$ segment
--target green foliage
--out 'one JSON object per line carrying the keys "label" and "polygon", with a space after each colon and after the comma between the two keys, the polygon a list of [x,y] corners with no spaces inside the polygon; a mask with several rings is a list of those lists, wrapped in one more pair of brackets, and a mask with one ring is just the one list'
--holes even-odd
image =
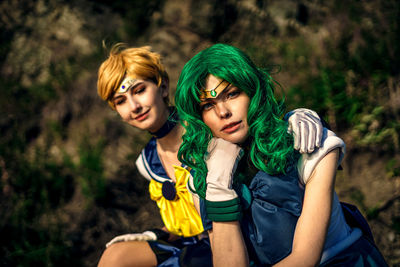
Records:
{"label": "green foliage", "polygon": [[[390,98],[400,98],[398,89],[389,92],[391,86],[397,85],[390,81],[398,79],[400,67],[400,53],[398,44],[400,36],[400,23],[399,19],[400,7],[396,1],[374,2],[366,3],[354,1],[345,5],[326,3],[331,7],[329,17],[331,19],[337,16],[342,17],[342,27],[327,38],[323,38],[323,46],[317,46],[314,40],[304,35],[279,36],[280,40],[270,40],[271,44],[276,44],[284,65],[296,80],[290,87],[287,94],[287,101],[290,107],[305,106],[315,110],[326,119],[333,129],[339,132],[352,129],[351,134],[357,146],[365,148],[377,148],[381,150],[396,153],[400,151],[399,140],[400,127],[399,116],[399,109],[392,107],[396,104],[390,104]],[[317,23],[323,23],[322,19]]]}
{"label": "green foliage", "polygon": [[393,158],[394,159],[389,160],[386,165],[386,171],[389,177],[396,177],[400,176],[400,162]]}
{"label": "green foliage", "polygon": [[79,148],[79,162],[78,167],[79,181],[83,195],[85,196],[90,203],[94,201],[101,201],[105,200],[106,194],[106,181],[103,172],[102,154],[105,144],[102,140],[97,141],[96,143],[92,143],[89,137],[84,137]]}
{"label": "green foliage", "polygon": [[0,215],[3,219],[0,228],[1,241],[0,248],[1,265],[8,266],[64,266],[68,265],[81,266],[80,259],[73,256],[74,250],[66,235],[64,222],[57,218],[56,214],[61,207],[70,201],[76,189],[77,167],[66,152],[62,152],[62,158],[55,157],[50,151],[55,142],[66,137],[65,129],[59,122],[51,121],[47,123],[49,131],[43,135],[44,141],[43,145],[33,145],[32,143],[43,131],[40,126],[40,112],[45,103],[56,99],[58,96],[54,87],[50,86],[50,82],[45,84],[33,84],[29,87],[21,86],[17,80],[0,78],[0,84],[4,90],[0,91],[0,112],[7,115],[0,118],[0,127],[2,134],[0,141],[0,176],[8,178],[1,181],[2,194],[1,198],[2,204]]}
{"label": "green foliage", "polygon": [[148,27],[151,23],[152,15],[155,11],[159,10],[163,7],[164,0],[138,0],[134,1],[114,0],[91,0],[98,5],[100,4],[108,7],[123,18],[124,24],[124,31],[128,37],[129,36],[134,39],[145,32]]}
{"label": "green foliage", "polygon": [[[63,266],[68,265],[81,266],[80,259],[73,257],[74,250],[65,233],[65,226],[63,221],[57,218],[58,209],[70,201],[76,190],[77,183],[87,201],[86,207],[90,207],[95,202],[105,200],[105,181],[101,157],[105,142],[100,141],[94,142],[87,138],[83,138],[79,151],[79,162],[75,163],[64,150],[61,154],[61,160],[50,153],[54,135],[50,134],[46,140],[44,146],[36,146],[32,153],[26,153],[27,143],[18,136],[14,138],[16,146],[10,147],[7,153],[15,152],[11,155],[7,154],[14,159],[8,162],[0,169],[2,176],[6,174],[8,178],[5,182],[3,179],[1,188],[6,194],[2,197],[3,207],[0,211],[0,215],[3,219],[0,229],[2,237],[0,242],[2,262],[9,266]],[[6,155],[2,153],[0,160]]]}
{"label": "green foliage", "polygon": [[1,252],[5,254],[2,259],[3,266],[71,266],[72,263],[75,266],[80,266],[79,259],[75,259],[71,253],[71,249],[69,244],[65,242],[65,235],[63,234],[61,225],[51,225],[45,228],[34,224],[32,225],[24,225],[19,228],[13,227],[14,228],[7,227],[3,230],[8,231],[3,233],[2,234],[4,241]]}
{"label": "green foliage", "polygon": [[374,108],[368,114],[362,113],[354,117],[354,127],[352,131],[351,130],[351,135],[356,139],[356,143],[361,147],[378,147],[386,151],[400,151],[399,142],[400,122],[393,120],[387,119],[389,115],[383,106],[378,106]]}
{"label": "green foliage", "polygon": [[379,215],[380,211],[379,207],[375,206],[377,207],[368,208],[366,212],[366,216],[368,220],[376,219]]}
{"label": "green foliage", "polygon": [[365,197],[363,193],[357,188],[353,188],[353,189],[350,194],[350,197],[360,209],[361,210],[365,212],[367,219],[371,220],[377,218],[380,212],[380,210],[378,206],[372,207],[367,207],[365,204]]}
{"label": "green foliage", "polygon": [[[321,68],[316,76],[312,76],[308,77],[307,82],[291,88],[288,94],[289,101],[295,102],[299,105],[309,107],[325,117],[330,125],[337,130],[342,130],[347,128],[353,121],[355,115],[361,111],[365,97],[365,95],[361,94],[357,96],[348,95],[344,89],[346,88],[346,77],[344,72],[334,71],[328,68]],[[307,85],[307,90],[305,89]]]}
{"label": "green foliage", "polygon": [[[6,172],[9,178],[3,188],[7,185],[8,189],[3,197],[3,208],[0,215],[3,219],[0,229],[2,261],[8,266],[31,266],[36,264],[40,266],[64,266],[70,259],[72,251],[62,230],[64,226],[62,222],[54,219],[56,209],[70,200],[74,192],[74,181],[72,173],[61,163],[57,163],[49,154],[47,148],[37,147],[31,160],[24,154],[15,154],[14,162],[8,162],[6,169],[2,169],[2,173]],[[77,265],[79,260],[74,260]]]}
{"label": "green foliage", "polygon": [[79,162],[75,163],[65,151],[61,151],[61,160],[50,153],[51,146],[60,131],[58,123],[50,123],[54,129],[48,135],[43,146],[37,146],[33,149],[33,153],[28,153],[26,138],[15,129],[7,144],[0,143],[1,154],[0,160],[7,159],[6,164],[1,165],[0,171],[1,177],[8,176],[7,180],[2,180],[1,188],[5,193],[2,197],[2,207],[0,215],[3,219],[0,228],[0,234],[2,238],[0,242],[2,262],[8,266],[64,266],[68,265],[81,266],[80,259],[73,256],[74,250],[65,233],[65,226],[63,221],[57,218],[58,209],[70,201],[75,192],[77,183],[86,198],[88,208],[95,201],[102,201],[105,196],[105,181],[100,153],[104,150],[104,142],[100,141],[93,143],[88,139],[83,139],[79,151]]}
{"label": "green foliage", "polygon": [[63,139],[67,138],[67,131],[66,127],[62,123],[58,121],[52,120],[53,121],[48,121],[47,125],[47,129],[48,129],[50,135],[52,135],[52,138],[59,139]]}
{"label": "green foliage", "polygon": [[394,229],[399,235],[400,233],[400,217],[393,217],[392,220],[392,229]]}
{"label": "green foliage", "polygon": [[36,150],[36,154],[32,162],[28,161],[25,159],[20,159],[18,163],[18,173],[12,181],[14,191],[25,199],[34,199],[33,206],[29,207],[30,212],[35,214],[58,206],[69,200],[73,192],[73,180],[71,171],[64,168],[62,164],[57,163],[49,156],[48,152],[38,148]]}
{"label": "green foliage", "polygon": [[364,195],[359,189],[355,188],[351,191],[350,196],[350,198],[355,202],[357,206],[361,208],[361,209],[365,211],[366,209],[366,207],[364,203],[365,197]]}

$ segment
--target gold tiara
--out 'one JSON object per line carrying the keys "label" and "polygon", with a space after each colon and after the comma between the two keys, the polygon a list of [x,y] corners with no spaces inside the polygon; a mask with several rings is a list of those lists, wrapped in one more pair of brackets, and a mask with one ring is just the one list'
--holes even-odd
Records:
{"label": "gold tiara", "polygon": [[200,100],[204,100],[208,98],[215,98],[231,84],[228,81],[224,80],[222,80],[215,88],[211,89],[201,89],[200,96]]}
{"label": "gold tiara", "polygon": [[130,77],[126,77],[122,82],[120,86],[117,91],[119,93],[124,93],[128,91],[130,87],[138,80]]}

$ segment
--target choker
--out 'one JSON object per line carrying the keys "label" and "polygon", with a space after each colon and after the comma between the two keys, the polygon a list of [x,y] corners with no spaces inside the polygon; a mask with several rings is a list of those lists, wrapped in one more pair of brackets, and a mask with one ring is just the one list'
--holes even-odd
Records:
{"label": "choker", "polygon": [[165,136],[169,133],[171,132],[171,131],[175,126],[179,120],[179,118],[177,114],[177,111],[175,107],[169,107],[169,116],[167,120],[161,128],[155,132],[150,132],[150,134],[151,134],[157,139],[161,138]]}

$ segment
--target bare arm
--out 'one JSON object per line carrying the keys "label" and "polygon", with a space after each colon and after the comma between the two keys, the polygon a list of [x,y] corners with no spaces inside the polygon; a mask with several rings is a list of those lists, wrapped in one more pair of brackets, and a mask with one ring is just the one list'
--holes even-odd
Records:
{"label": "bare arm", "polygon": [[237,220],[232,222],[213,222],[213,229],[209,232],[210,240],[213,256],[213,265],[217,267],[225,266],[230,267],[241,266],[239,267],[249,266],[247,251],[245,243],[243,239],[239,223]]}
{"label": "bare arm", "polygon": [[243,153],[242,149],[237,145],[224,140],[220,138],[213,138],[208,145],[206,162],[208,171],[206,179],[207,186],[205,200],[205,207],[207,212],[207,216],[213,223],[213,229],[209,233],[213,258],[213,265],[218,267],[223,266],[233,267],[236,266],[249,266],[248,257],[245,243],[240,229],[239,221],[241,214],[240,202],[237,194],[232,187],[232,182],[236,167]]}
{"label": "bare arm", "polygon": [[274,266],[314,266],[318,265],[320,260],[330,219],[332,200],[334,188],[335,178],[339,153],[338,148],[327,154],[318,164],[306,185],[302,212],[297,223],[293,243],[292,251],[290,255]]}
{"label": "bare arm", "polygon": [[[208,232],[210,240],[212,252],[213,252],[213,266],[227,266],[231,267],[238,266],[249,266],[247,251],[245,243],[243,239],[240,226],[237,220],[232,222],[213,222],[213,229]],[[198,196],[193,198],[195,208],[200,215],[200,205]]]}

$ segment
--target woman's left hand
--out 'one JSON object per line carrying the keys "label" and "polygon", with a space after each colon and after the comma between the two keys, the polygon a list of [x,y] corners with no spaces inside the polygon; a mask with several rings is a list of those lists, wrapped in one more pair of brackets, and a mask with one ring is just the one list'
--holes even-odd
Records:
{"label": "woman's left hand", "polygon": [[285,119],[287,119],[289,124],[288,131],[293,133],[294,137],[294,148],[301,153],[312,153],[316,147],[320,147],[322,142],[323,126],[320,118],[317,113],[309,109],[300,108],[294,110],[290,112],[285,115]]}

